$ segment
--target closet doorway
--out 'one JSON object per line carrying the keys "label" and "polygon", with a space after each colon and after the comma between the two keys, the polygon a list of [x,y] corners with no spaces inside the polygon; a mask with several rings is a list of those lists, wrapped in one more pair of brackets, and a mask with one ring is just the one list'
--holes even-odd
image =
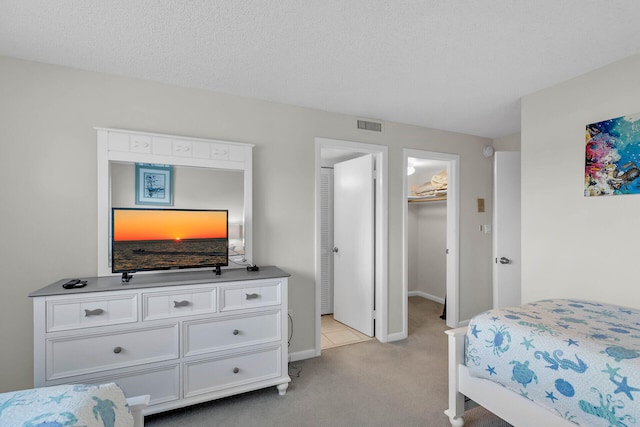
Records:
{"label": "closet doorway", "polygon": [[[458,327],[459,235],[459,155],[406,149],[403,152],[404,166],[403,187],[404,271],[403,286],[405,297],[403,303],[407,305],[407,297],[417,295],[444,304],[447,311],[442,313],[448,327]],[[408,332],[407,324],[408,320],[405,315],[405,332]]]}
{"label": "closet doorway", "polygon": [[[387,245],[388,216],[387,210],[383,208],[387,202],[387,147],[353,142],[316,138],[316,317],[316,356],[320,355],[322,347],[322,315],[328,312],[327,307],[331,306],[332,291],[326,291],[327,282],[332,276],[331,265],[336,255],[333,240],[326,237],[332,235],[333,231],[327,224],[326,217],[332,218],[334,208],[331,203],[327,203],[327,188],[332,185],[329,170],[337,164],[350,162],[354,159],[366,157],[372,158],[375,169],[372,174],[368,174],[373,182],[373,201],[372,208],[375,219],[371,244],[374,256],[372,286],[373,286],[372,307],[369,311],[372,324],[375,315],[375,325],[372,336],[385,343],[387,339]],[[358,242],[342,241],[338,250],[340,255],[350,253],[344,246]],[[346,300],[357,305],[359,298],[352,296]],[[359,306],[354,306],[353,310],[359,309]]]}

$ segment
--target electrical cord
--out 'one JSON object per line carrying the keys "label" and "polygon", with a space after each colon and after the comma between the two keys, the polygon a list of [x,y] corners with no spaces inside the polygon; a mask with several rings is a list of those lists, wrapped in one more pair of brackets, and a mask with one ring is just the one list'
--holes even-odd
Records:
{"label": "electrical cord", "polygon": [[[294,365],[290,362],[289,363],[288,367],[289,375],[290,377],[294,377],[299,378],[301,374],[302,368],[298,366]],[[290,346],[291,340],[293,336],[293,319],[292,317],[289,313],[288,316],[290,326],[290,330],[288,340],[288,346]]]}
{"label": "electrical cord", "polygon": [[[251,265],[246,262],[247,261],[245,257],[244,258],[244,253],[235,251],[234,247],[230,247],[229,250],[230,255],[228,258],[229,262],[239,266],[245,267]],[[241,261],[237,261],[231,258],[233,256],[237,257],[241,257]]]}
{"label": "electrical cord", "polygon": [[294,365],[290,363],[288,371],[289,371],[289,376],[298,378],[301,376],[302,368],[302,367]]}

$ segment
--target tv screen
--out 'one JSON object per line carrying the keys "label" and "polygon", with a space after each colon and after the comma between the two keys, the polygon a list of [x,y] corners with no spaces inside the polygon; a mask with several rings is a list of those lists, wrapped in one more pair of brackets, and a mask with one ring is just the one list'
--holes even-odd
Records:
{"label": "tv screen", "polygon": [[228,266],[228,210],[149,209],[129,208],[112,208],[112,273],[123,273],[157,270]]}

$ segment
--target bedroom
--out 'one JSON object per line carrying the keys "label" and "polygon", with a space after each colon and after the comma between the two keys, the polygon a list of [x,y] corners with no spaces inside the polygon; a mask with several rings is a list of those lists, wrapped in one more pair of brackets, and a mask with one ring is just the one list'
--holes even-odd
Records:
{"label": "bedroom", "polygon": [[[5,278],[2,282],[3,305],[0,335],[14,344],[1,352],[0,384],[8,389],[31,387],[33,374],[32,303],[27,294],[62,278],[95,275],[97,270],[96,124],[136,130],[144,129],[177,135],[208,137],[254,144],[254,261],[260,265],[276,265],[292,274],[289,297],[295,329],[289,353],[315,354],[314,226],[314,139],[319,133],[343,140],[383,145],[390,141],[399,141],[388,151],[398,159],[390,168],[390,188],[401,188],[400,160],[403,146],[438,151],[454,150],[463,157],[462,166],[472,173],[462,178],[466,191],[461,196],[462,203],[473,204],[479,195],[489,198],[491,190],[491,163],[482,156],[482,149],[491,139],[387,122],[384,135],[370,135],[356,129],[354,117],[162,84],[3,57],[0,61],[3,76],[2,83],[8,110],[3,115],[2,169],[4,190],[2,234],[15,245],[1,247]],[[489,305],[490,243],[471,223],[461,224],[461,240],[468,243],[469,252],[461,254],[461,272],[474,280],[472,291]],[[389,334],[402,334],[402,315],[396,307],[401,307],[402,291],[401,282],[393,281],[389,287]],[[390,228],[399,230],[402,207],[399,191],[391,194],[389,206]],[[480,309],[473,306],[479,298],[470,294],[462,304],[467,316]],[[402,262],[399,258],[390,264],[389,277],[401,277]],[[392,233],[390,246],[399,248],[403,242]],[[479,267],[474,260],[481,252],[486,261]],[[16,335],[15,323],[26,325]],[[11,177],[19,177],[20,185],[13,186]],[[248,116],[256,126],[245,126]]]}
{"label": "bedroom", "polygon": [[[313,245],[306,245],[299,251],[276,249],[298,247],[300,241],[313,241],[313,177],[305,172],[313,168],[313,137],[321,136],[390,146],[390,189],[399,188],[401,147],[459,153],[472,174],[462,176],[463,202],[472,207],[478,197],[491,198],[491,167],[474,165],[491,139],[387,122],[384,135],[363,134],[352,127],[354,117],[150,82],[3,57],[1,63],[3,103],[2,152],[3,209],[2,236],[19,247],[0,249],[3,269],[0,339],[14,344],[1,352],[0,384],[7,390],[30,386],[32,377],[31,306],[26,294],[62,277],[93,274],[95,270],[95,126],[109,126],[196,136],[206,136],[258,144],[255,153],[255,208],[261,215],[256,219],[257,263],[276,264],[291,272],[296,283],[290,293],[298,334],[292,344],[292,352],[303,352],[313,348],[313,318],[302,314],[314,310]],[[635,56],[522,99],[523,208],[523,299],[528,301],[552,296],[575,296],[622,304],[640,299],[636,281],[634,241],[639,240],[640,230],[632,226],[640,211],[633,196],[586,200],[582,195],[584,124],[639,111],[637,76],[640,71],[640,58]],[[462,286],[469,286],[461,305],[464,319],[490,304],[490,247],[477,232],[473,215],[462,227],[461,238],[470,252],[461,254]],[[389,331],[402,333],[401,291],[391,283]],[[400,229],[400,194],[392,192],[389,205],[391,236]],[[401,261],[392,258],[388,277],[401,277]],[[391,237],[392,252],[400,253],[400,238]],[[246,127],[248,116],[256,126]],[[287,206],[284,217],[280,206]]]}

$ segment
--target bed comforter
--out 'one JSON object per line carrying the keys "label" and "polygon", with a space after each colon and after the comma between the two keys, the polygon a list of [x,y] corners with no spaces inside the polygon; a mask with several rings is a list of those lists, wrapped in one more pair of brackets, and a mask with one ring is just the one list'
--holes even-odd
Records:
{"label": "bed comforter", "polygon": [[30,389],[4,393],[0,393],[0,426],[5,427],[133,427],[134,420],[130,412],[123,392],[115,383],[96,385],[62,385]]}
{"label": "bed comforter", "polygon": [[579,300],[565,300],[556,299],[540,301],[516,307],[490,310],[477,316],[470,321],[465,344],[465,362],[472,376],[483,378],[496,382],[574,423],[583,426],[615,426],[619,427],[640,425],[640,310]]}

